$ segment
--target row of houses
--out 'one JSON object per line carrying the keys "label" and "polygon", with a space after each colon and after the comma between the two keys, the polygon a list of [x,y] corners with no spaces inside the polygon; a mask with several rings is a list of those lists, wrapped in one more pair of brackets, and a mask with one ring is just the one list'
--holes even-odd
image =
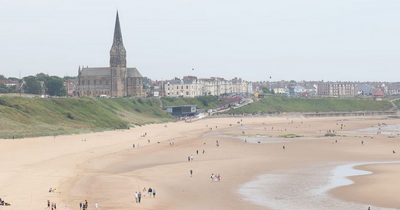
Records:
{"label": "row of houses", "polygon": [[175,78],[171,80],[163,81],[159,84],[154,86],[151,92],[152,96],[182,97],[212,96],[228,95],[233,94],[252,94],[253,92],[252,83],[244,80],[240,78],[235,78],[230,80],[226,80],[223,78],[212,77],[210,78],[198,78],[194,76],[186,76],[181,79],[179,78]]}
{"label": "row of houses", "polygon": [[363,82],[312,82],[314,81],[307,82],[303,81],[297,83],[293,81],[291,82],[279,81],[281,82],[273,82],[265,84],[256,83],[254,88],[257,92],[261,92],[263,87],[273,90],[273,94],[281,94],[293,96],[306,97],[345,97],[368,96],[373,96],[377,97],[388,96],[396,96],[400,95],[400,83],[385,83]]}

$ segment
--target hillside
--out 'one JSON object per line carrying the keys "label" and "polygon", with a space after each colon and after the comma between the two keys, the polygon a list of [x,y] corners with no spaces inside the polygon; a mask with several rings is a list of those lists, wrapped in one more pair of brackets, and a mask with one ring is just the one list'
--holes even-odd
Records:
{"label": "hillside", "polygon": [[90,98],[58,98],[45,99],[35,98],[5,97],[0,97],[0,138],[10,138],[15,135],[15,138],[41,136],[58,135],[99,131],[114,129],[125,129],[129,126],[167,122],[175,119],[166,112],[159,109],[159,101],[154,99],[112,99]]}
{"label": "hillside", "polygon": [[237,109],[231,110],[226,113],[233,114],[249,113],[268,112],[274,112],[272,113],[281,112],[329,112],[352,111],[372,111],[389,110],[392,106],[389,101],[375,101],[371,99],[338,98],[327,98],[309,99],[299,98],[279,97],[271,96]]}
{"label": "hillside", "polygon": [[205,109],[205,110],[217,108],[220,104],[221,105],[225,103],[217,99],[219,98],[215,96],[199,96],[201,97],[191,98],[175,98],[165,97],[161,98],[164,108],[168,106],[188,105],[198,105],[199,110],[200,109]]}

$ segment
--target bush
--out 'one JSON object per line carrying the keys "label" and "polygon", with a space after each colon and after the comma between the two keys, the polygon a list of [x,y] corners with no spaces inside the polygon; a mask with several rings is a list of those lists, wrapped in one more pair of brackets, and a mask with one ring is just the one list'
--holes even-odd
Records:
{"label": "bush", "polygon": [[72,120],[74,119],[71,113],[68,113],[66,114],[67,118],[68,118]]}

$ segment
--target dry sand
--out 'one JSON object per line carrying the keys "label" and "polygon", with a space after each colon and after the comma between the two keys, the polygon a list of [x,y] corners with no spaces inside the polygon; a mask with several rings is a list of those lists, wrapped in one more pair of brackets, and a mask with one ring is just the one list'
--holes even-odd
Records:
{"label": "dry sand", "polygon": [[[208,119],[187,123],[181,122],[158,125],[150,125],[126,130],[78,135],[36,138],[17,140],[0,140],[0,197],[13,205],[0,208],[16,210],[45,209],[47,200],[57,203],[57,208],[79,209],[79,203],[87,198],[90,210],[95,202],[99,203],[99,209],[230,209],[270,209],[248,201],[237,191],[246,183],[256,179],[258,175],[304,169],[314,170],[317,165],[337,165],[358,162],[400,160],[399,154],[392,154],[392,150],[400,151],[400,137],[396,135],[400,119],[364,118],[306,118],[268,117],[264,118],[244,118],[240,125],[240,118]],[[400,175],[399,165],[395,164],[363,166],[363,169],[373,171],[372,175],[352,177],[356,184],[337,188],[331,191],[331,196],[342,200],[371,205],[400,209],[400,204],[394,195],[399,195],[400,180],[396,178]],[[143,187],[156,189],[156,198],[143,197],[140,204],[135,203],[134,192],[143,191]],[[384,122],[393,127],[386,131],[395,134],[394,138],[388,138],[388,135],[376,135],[377,124]],[[327,130],[336,130],[343,137],[320,138]],[[268,136],[259,144],[250,142],[250,137],[258,134]],[[304,136],[303,138],[287,139],[275,137],[290,133]],[[221,182],[212,182],[210,178],[211,173],[221,174]],[[49,187],[55,188],[62,193],[48,193]],[[194,155],[194,161],[188,162],[186,157]],[[239,138],[249,138],[247,144]],[[194,171],[193,178],[189,173],[190,169]],[[292,178],[296,179],[303,174],[298,174]],[[215,143],[217,139],[220,144],[218,148]],[[149,134],[145,137],[140,137],[145,133]],[[132,148],[134,142],[138,147]],[[340,130],[341,124],[346,125]],[[169,145],[174,141],[174,146]]]}

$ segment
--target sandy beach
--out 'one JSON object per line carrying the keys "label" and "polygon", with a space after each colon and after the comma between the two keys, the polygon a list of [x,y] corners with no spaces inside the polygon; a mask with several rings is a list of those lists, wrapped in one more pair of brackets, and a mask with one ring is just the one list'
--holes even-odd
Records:
{"label": "sandy beach", "polygon": [[[10,140],[0,140],[0,197],[12,206],[0,206],[1,210],[47,209],[47,200],[57,203],[57,209],[79,209],[79,204],[87,199],[90,209],[94,209],[94,202],[98,203],[100,209],[256,209],[344,209],[350,206],[370,206],[374,209],[400,209],[400,204],[396,198],[400,191],[400,164],[373,164],[356,167],[361,170],[371,171],[373,174],[351,177],[355,184],[335,187],[331,180],[334,169],[342,165],[358,163],[400,161],[400,153],[393,154],[393,150],[400,152],[400,119],[387,119],[382,117],[309,118],[285,116],[281,117],[247,118],[216,118],[200,120],[189,123],[181,122],[143,126],[127,130],[121,130],[90,134]],[[135,193],[151,187],[156,190],[155,198],[144,195],[140,204],[135,202]],[[319,200],[306,200],[316,192],[325,196]],[[210,177],[212,173],[221,175],[221,181],[213,182]],[[323,137],[328,130],[335,131],[336,137]],[[287,134],[297,134],[300,138],[286,138],[278,137]],[[49,193],[49,188],[57,188],[56,192]],[[193,162],[187,159],[193,154]],[[317,203],[324,200],[325,204]],[[192,178],[189,170],[193,171]]]}

